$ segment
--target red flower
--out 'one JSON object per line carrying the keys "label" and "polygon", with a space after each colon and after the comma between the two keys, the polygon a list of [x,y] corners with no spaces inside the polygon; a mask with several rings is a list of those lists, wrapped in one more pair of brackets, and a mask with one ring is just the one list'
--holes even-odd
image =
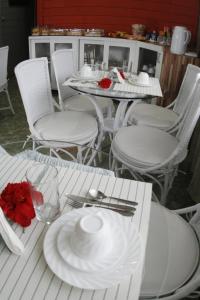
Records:
{"label": "red flower", "polygon": [[122,79],[125,79],[125,76],[123,71],[119,71],[120,75],[121,75]]}
{"label": "red flower", "polygon": [[31,219],[35,217],[35,212],[33,206],[32,199],[32,195],[30,194],[34,193],[38,196],[36,196],[41,202],[43,198],[40,192],[35,191],[32,187],[28,182],[23,182],[19,183],[9,183],[3,191],[0,197],[0,206],[8,218],[24,227],[28,227],[31,223]]}
{"label": "red flower", "polygon": [[103,78],[102,80],[98,82],[98,85],[102,88],[106,89],[110,87],[112,83],[112,80],[108,78]]}

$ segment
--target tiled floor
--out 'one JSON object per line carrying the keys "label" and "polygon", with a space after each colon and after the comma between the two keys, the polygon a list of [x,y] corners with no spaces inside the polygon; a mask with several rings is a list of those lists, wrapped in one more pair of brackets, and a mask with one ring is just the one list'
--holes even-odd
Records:
{"label": "tiled floor", "polygon": [[[0,111],[0,144],[4,144],[10,142],[22,140],[22,141],[26,139],[29,132],[28,126],[22,102],[17,85],[14,76],[9,82],[9,89],[11,97],[15,112],[14,117],[10,110],[4,111]],[[168,207],[173,209],[188,206],[192,204],[192,202],[187,191],[187,186],[190,179],[190,175],[184,175],[183,173],[179,173],[179,175],[175,179],[173,186],[168,196],[168,200],[167,205]],[[11,154],[21,151],[21,144],[17,144],[14,146],[6,147]],[[3,94],[0,94],[0,105],[4,105],[2,104],[5,103],[5,98]]]}

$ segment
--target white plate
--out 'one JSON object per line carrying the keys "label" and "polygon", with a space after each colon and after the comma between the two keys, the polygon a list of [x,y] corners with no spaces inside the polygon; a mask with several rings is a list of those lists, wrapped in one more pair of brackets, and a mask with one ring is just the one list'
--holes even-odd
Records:
{"label": "white plate", "polygon": [[[93,272],[98,271],[107,270],[115,266],[124,255],[127,250],[127,242],[126,238],[124,234],[116,223],[111,220],[106,220],[110,223],[111,231],[111,236],[113,239],[113,244],[111,252],[107,255],[102,257],[98,257],[93,260],[87,260],[80,257],[75,254],[71,248],[70,243],[70,237],[72,232],[74,231],[76,221],[74,218],[74,224],[67,225],[67,224],[62,227],[61,228],[57,238],[57,245],[58,251],[61,256],[66,263],[79,270],[89,272]],[[104,216],[105,221],[107,216],[108,215]]]}
{"label": "white plate", "polygon": [[[76,287],[87,289],[102,289],[110,287],[130,278],[130,275],[136,271],[141,259],[142,249],[141,241],[137,230],[134,225],[130,222],[130,218],[123,217],[119,214],[109,210],[93,207],[88,208],[83,208],[74,210],[60,217],[49,227],[44,240],[43,250],[46,261],[52,271],[62,280]],[[74,220],[78,220],[80,217],[90,213],[95,213],[99,211],[102,211],[103,216],[110,220],[110,224],[117,224],[123,233],[128,245],[125,250],[123,255],[120,258],[117,263],[112,266],[107,270],[102,270],[98,272],[86,272],[73,267],[62,258],[57,247],[57,237],[60,232],[62,227],[67,224],[73,228]]]}
{"label": "white plate", "polygon": [[77,73],[73,75],[73,78],[80,80],[95,81],[97,81],[101,79],[102,78],[102,74],[101,73],[97,71],[93,71],[93,76],[82,76],[80,75],[80,71],[78,72]]}
{"label": "white plate", "polygon": [[130,78],[128,79],[129,83],[130,83],[137,86],[146,87],[150,87],[153,86],[149,83],[150,84],[141,83],[137,82],[137,79],[132,79]]}

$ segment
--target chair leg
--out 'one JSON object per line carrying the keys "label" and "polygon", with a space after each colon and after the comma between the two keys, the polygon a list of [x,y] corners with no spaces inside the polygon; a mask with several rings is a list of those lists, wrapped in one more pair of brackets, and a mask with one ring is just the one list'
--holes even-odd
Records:
{"label": "chair leg", "polygon": [[161,204],[165,206],[167,201],[167,196],[169,188],[169,184],[170,180],[169,182],[170,173],[167,172],[164,176],[163,192],[162,196],[161,197]]}
{"label": "chair leg", "polygon": [[15,114],[12,104],[9,93],[7,89],[4,90],[4,91],[6,94],[8,101],[10,110],[12,111],[13,115]]}

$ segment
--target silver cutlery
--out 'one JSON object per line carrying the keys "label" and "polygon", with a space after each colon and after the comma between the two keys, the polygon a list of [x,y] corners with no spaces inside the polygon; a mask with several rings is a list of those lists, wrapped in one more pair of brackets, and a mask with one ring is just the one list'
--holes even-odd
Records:
{"label": "silver cutlery", "polygon": [[130,217],[134,215],[134,211],[129,209],[125,210],[126,209],[117,209],[111,208],[107,206],[102,205],[90,204],[85,203],[81,202],[80,202],[77,200],[73,200],[69,198],[67,204],[76,209],[84,207],[95,207],[107,209],[111,210],[115,212],[119,213],[124,216]]}
{"label": "silver cutlery", "polygon": [[134,211],[137,209],[132,206],[116,204],[107,202],[108,203],[94,199],[89,198],[85,197],[77,196],[78,195],[67,194],[66,196],[71,199],[74,200],[76,200],[82,203],[84,203],[94,205],[94,204],[99,205],[104,205],[104,206],[116,209],[126,210],[130,210]]}
{"label": "silver cutlery", "polygon": [[125,204],[131,205],[134,206],[138,205],[138,203],[134,201],[130,201],[125,199],[122,199],[117,197],[109,196],[105,195],[102,191],[94,189],[90,189],[89,192],[88,192],[90,196],[94,199],[98,199],[102,200],[108,198],[116,200]]}
{"label": "silver cutlery", "polygon": [[93,80],[95,81],[90,80],[92,81],[87,80],[83,80],[73,79],[69,82],[74,83],[84,83],[82,84],[86,83],[90,83],[94,84],[95,83],[96,85],[97,81]]}

